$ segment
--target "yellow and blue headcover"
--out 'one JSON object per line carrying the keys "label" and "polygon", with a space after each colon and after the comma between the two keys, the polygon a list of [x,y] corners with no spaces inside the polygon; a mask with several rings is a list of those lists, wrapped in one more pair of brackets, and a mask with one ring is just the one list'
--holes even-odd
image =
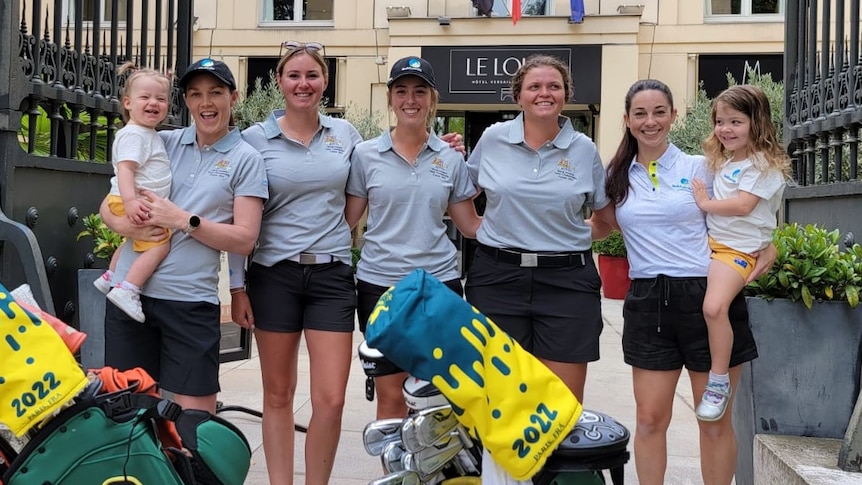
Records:
{"label": "yellow and blue headcover", "polygon": [[582,406],[564,383],[542,363],[523,348],[493,322],[424,270],[419,269],[411,273],[380,298],[369,320],[366,332],[367,343],[400,367],[416,377],[431,381],[451,402],[460,422],[477,437],[499,465],[516,480],[527,480],[540,470],[551,453],[575,425],[582,411]]}
{"label": "yellow and blue headcover", "polygon": [[81,391],[87,384],[86,376],[54,328],[38,316],[22,308],[1,284],[0,287],[0,422],[6,425],[19,437],[57,410]]}

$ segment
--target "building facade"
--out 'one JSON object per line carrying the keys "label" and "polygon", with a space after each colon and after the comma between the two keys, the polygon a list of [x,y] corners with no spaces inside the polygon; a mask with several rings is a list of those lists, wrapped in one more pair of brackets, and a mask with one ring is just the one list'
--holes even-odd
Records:
{"label": "building facade", "polygon": [[[391,64],[400,57],[417,54],[430,60],[436,69],[441,97],[438,113],[445,119],[462,121],[469,148],[487,125],[518,113],[508,88],[508,80],[526,56],[537,51],[556,55],[569,62],[575,83],[575,98],[566,111],[578,128],[594,138],[604,159],[611,158],[621,135],[624,93],[635,80],[652,76],[671,86],[680,112],[695,95],[700,81],[711,95],[726,86],[727,71],[741,82],[749,66],[782,78],[784,0],[639,0],[635,6],[633,0],[520,0],[522,17],[514,24],[510,12],[512,0],[348,0],[195,0],[194,58],[212,56],[228,63],[246,87],[275,67],[283,40],[322,42],[332,70],[327,98],[330,109],[338,111],[350,105],[387,114],[385,86]],[[585,15],[580,23],[573,22],[572,7],[582,3]],[[491,6],[490,17],[481,13]]]}

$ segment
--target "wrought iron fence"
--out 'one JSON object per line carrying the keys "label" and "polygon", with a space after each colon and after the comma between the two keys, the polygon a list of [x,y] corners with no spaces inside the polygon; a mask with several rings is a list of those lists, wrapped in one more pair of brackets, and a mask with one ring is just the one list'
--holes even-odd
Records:
{"label": "wrought iron fence", "polygon": [[[77,269],[106,264],[95,259],[90,241],[76,241],[83,216],[96,211],[107,190],[112,169],[109,162],[113,138],[121,117],[120,97],[125,79],[117,74],[117,67],[126,62],[179,75],[191,60],[193,11],[191,0],[0,0],[0,202],[3,214],[32,232],[41,250],[40,261],[21,264],[26,255],[17,254],[18,246],[0,243],[0,275],[5,286],[14,286],[27,280],[33,263],[44,267],[45,292],[51,295],[57,315],[69,323],[77,324]],[[188,117],[182,106],[180,93],[175,82],[167,126],[186,126]]]}

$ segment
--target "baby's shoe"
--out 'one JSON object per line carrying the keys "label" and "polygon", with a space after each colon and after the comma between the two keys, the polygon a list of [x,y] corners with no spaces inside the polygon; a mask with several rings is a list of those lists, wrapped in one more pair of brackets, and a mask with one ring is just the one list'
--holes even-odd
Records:
{"label": "baby's shoe", "polygon": [[136,321],[143,323],[145,319],[140,300],[139,294],[124,288],[118,285],[107,294],[107,298],[115,305]]}
{"label": "baby's shoe", "polygon": [[703,421],[716,421],[721,419],[725,412],[732,393],[731,387],[729,383],[720,383],[710,380],[707,385],[701,400],[696,409],[696,418]]}
{"label": "baby's shoe", "polygon": [[107,272],[99,277],[93,281],[93,285],[102,293],[106,295],[111,291],[111,282]]}

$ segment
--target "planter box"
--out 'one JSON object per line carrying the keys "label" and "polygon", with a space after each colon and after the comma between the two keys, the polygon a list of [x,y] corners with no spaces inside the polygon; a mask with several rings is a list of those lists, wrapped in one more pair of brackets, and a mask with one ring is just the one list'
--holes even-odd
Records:
{"label": "planter box", "polygon": [[605,298],[623,300],[626,295],[630,286],[629,271],[629,266],[627,258],[604,255],[599,254],[598,257],[598,267],[600,276],[602,283],[602,290]]}
{"label": "planter box", "polygon": [[843,439],[859,393],[862,332],[862,308],[853,310],[844,302],[816,303],[810,311],[801,302],[793,303],[788,300],[767,301],[760,298],[748,297],[747,303],[751,327],[758,347],[759,357],[743,367],[742,377],[736,393],[733,420],[739,446],[736,484],[743,485],[754,483],[750,479],[752,472],[752,450],[754,434],[774,434]]}
{"label": "planter box", "polygon": [[87,338],[81,348],[81,363],[84,369],[104,367],[105,345],[105,334],[104,327],[105,319],[106,297],[93,285],[93,281],[103,273],[105,269],[79,269],[77,274],[78,280],[78,314],[80,330],[87,334]]}

